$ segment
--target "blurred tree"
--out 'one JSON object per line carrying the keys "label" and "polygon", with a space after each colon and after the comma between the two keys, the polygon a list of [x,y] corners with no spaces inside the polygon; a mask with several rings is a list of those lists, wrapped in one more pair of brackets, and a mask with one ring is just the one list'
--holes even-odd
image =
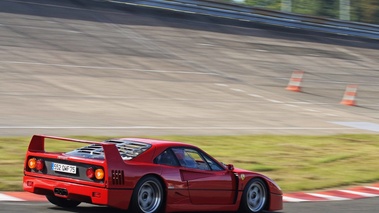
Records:
{"label": "blurred tree", "polygon": [[319,3],[318,1],[304,0],[293,0],[292,4],[293,6],[293,11],[294,13],[310,15],[317,15],[316,12],[318,10],[314,9],[319,7]]}
{"label": "blurred tree", "polygon": [[353,20],[355,21],[379,24],[379,1],[377,0],[354,0],[356,1],[352,1],[352,10]]}
{"label": "blurred tree", "polygon": [[314,9],[316,9],[315,14],[319,16],[327,17],[332,18],[336,18],[338,17],[339,5],[339,1],[341,0],[319,0],[319,4],[317,8]]}
{"label": "blurred tree", "polygon": [[[332,18],[339,18],[340,8],[340,0],[292,0],[292,12],[294,13]],[[350,16],[352,21],[364,22],[368,23],[379,24],[379,0],[350,0]],[[261,7],[269,9],[280,10],[281,8],[281,0],[244,0],[245,4],[250,6]],[[233,0],[218,0],[224,2],[233,2]]]}
{"label": "blurred tree", "polygon": [[246,4],[264,8],[271,9],[280,10],[281,6],[281,0],[245,0]]}

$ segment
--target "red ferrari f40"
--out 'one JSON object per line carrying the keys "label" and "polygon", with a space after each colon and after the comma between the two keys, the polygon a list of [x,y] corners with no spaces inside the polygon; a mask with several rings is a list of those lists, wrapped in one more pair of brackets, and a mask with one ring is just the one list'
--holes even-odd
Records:
{"label": "red ferrari f40", "polygon": [[[130,210],[135,213],[181,212],[198,211],[235,211],[251,213],[266,211],[282,210],[282,192],[278,185],[266,176],[258,173],[235,168],[231,165],[224,165],[196,146],[178,142],[136,138],[120,138],[99,142],[41,135],[33,135],[27,151],[24,168],[23,187],[25,191],[43,195],[53,204],[65,208],[73,208],[83,202]],[[86,143],[86,146],[67,152],[45,152],[45,138],[61,141]]]}

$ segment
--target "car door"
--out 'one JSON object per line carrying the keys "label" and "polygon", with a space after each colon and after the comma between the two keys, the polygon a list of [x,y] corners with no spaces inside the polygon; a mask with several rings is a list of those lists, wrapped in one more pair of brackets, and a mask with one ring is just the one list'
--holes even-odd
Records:
{"label": "car door", "polygon": [[166,201],[168,205],[173,204],[180,204],[185,205],[191,203],[188,188],[188,182],[183,180],[181,173],[181,167],[173,152],[169,148],[160,154],[154,159],[154,163],[162,165],[161,177],[164,177],[165,181],[167,185],[167,199]]}
{"label": "car door", "polygon": [[233,172],[228,170],[221,166],[202,151],[197,149],[180,147],[172,149],[181,165],[180,173],[183,181],[187,181],[191,204],[212,205],[219,205],[234,204],[236,193],[236,178]]}

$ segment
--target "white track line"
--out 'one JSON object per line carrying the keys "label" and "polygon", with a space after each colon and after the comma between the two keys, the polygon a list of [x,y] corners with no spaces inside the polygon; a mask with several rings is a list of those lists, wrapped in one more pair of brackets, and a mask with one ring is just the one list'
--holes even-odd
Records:
{"label": "white track line", "polygon": [[309,195],[322,198],[329,200],[335,201],[350,200],[352,199],[341,197],[333,196],[321,194],[315,193],[306,193]]}
{"label": "white track line", "polygon": [[379,187],[365,186],[365,188],[376,190],[378,190],[379,192]]}
{"label": "white track line", "polygon": [[244,90],[235,88],[231,88],[231,90],[238,92],[246,92]]}
{"label": "white track line", "polygon": [[204,46],[216,46],[212,44],[201,43],[197,43],[197,45]]}
{"label": "white track line", "polygon": [[3,194],[0,193],[0,201],[24,201],[24,200],[11,196],[10,196]]}
{"label": "white track line", "polygon": [[231,126],[220,127],[198,126],[199,127],[191,126],[186,126],[182,127],[174,126],[170,127],[170,126],[163,127],[155,126],[0,126],[0,129],[154,129],[183,130],[200,130],[198,129],[205,130],[203,129],[212,130],[349,130],[353,129],[348,127],[347,128],[341,127],[342,128],[319,127],[255,127],[243,126],[239,127]]}
{"label": "white track line", "polygon": [[349,190],[338,190],[338,191],[350,194],[358,195],[364,197],[375,197],[379,196],[379,195],[368,193],[361,192]]}
{"label": "white track line", "polygon": [[247,94],[250,96],[258,98],[263,98],[263,96],[255,94]]}
{"label": "white track line", "polygon": [[284,104],[285,106],[294,107],[299,107],[299,106],[291,104]]}
{"label": "white track line", "polygon": [[286,202],[305,202],[309,200],[307,200],[301,199],[289,197],[287,196],[283,196],[283,201]]}
{"label": "white track line", "polygon": [[208,75],[218,75],[217,73],[203,72],[182,71],[178,70],[168,71],[170,70],[157,70],[137,69],[132,69],[120,67],[116,67],[96,66],[76,65],[70,64],[57,64],[45,63],[35,62],[15,61],[0,61],[0,63],[7,64],[21,64],[25,65],[44,66],[64,67],[73,68],[92,69],[96,69],[105,70],[103,69],[112,70],[122,70],[140,72],[146,72],[167,73],[185,74]]}
{"label": "white track line", "polygon": [[284,102],[272,99],[264,99],[266,100],[273,103],[282,103]]}
{"label": "white track line", "polygon": [[217,83],[214,85],[225,87],[229,87],[227,84]]}
{"label": "white track line", "polygon": [[318,110],[310,109],[305,109],[306,111],[313,112],[320,112]]}
{"label": "white track line", "polygon": [[40,27],[28,26],[18,25],[14,25],[0,24],[0,26],[5,26],[10,27],[21,28],[32,29],[41,30],[50,31],[63,32],[76,34],[80,34],[82,32],[77,31],[61,29],[48,28]]}

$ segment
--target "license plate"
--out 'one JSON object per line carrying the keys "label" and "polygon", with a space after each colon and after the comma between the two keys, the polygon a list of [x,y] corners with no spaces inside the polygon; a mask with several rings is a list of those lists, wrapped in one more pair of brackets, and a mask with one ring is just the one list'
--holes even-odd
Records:
{"label": "license plate", "polygon": [[63,164],[57,163],[52,163],[52,170],[59,172],[74,174],[76,174],[76,166]]}

